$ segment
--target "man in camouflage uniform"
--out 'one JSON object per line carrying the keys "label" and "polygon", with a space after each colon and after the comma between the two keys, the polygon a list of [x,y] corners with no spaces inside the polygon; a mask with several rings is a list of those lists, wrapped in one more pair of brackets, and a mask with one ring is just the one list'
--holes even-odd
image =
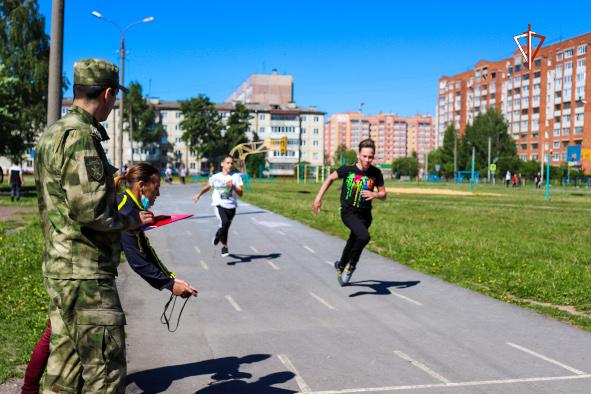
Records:
{"label": "man in camouflage uniform", "polygon": [[152,222],[152,214],[146,212],[130,217],[121,216],[117,210],[112,167],[108,163],[101,142],[109,138],[100,122],[105,121],[114,106],[119,88],[118,68],[110,62],[98,59],[84,59],[74,65],[74,102],[70,113],[49,127],[41,136],[36,147],[35,176],[45,249],[43,269],[45,287],[50,299],[49,313],[52,327],[51,349],[43,393],[71,392],[124,393],[126,373],[124,326],[125,320],[115,283],[120,254],[120,233]]}

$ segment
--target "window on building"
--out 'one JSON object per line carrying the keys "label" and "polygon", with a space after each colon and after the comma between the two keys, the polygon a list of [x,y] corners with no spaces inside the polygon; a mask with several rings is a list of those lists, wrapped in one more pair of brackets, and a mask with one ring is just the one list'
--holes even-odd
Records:
{"label": "window on building", "polygon": [[556,55],[556,60],[559,61],[563,60],[563,54],[562,52],[558,52]]}
{"label": "window on building", "polygon": [[265,131],[265,127],[260,127],[259,129],[259,133],[264,133]]}
{"label": "window on building", "polygon": [[587,46],[586,44],[578,47],[577,53],[578,55],[582,55],[587,53]]}
{"label": "window on building", "polygon": [[569,70],[572,69],[572,62],[566,62],[565,65],[565,70]]}
{"label": "window on building", "polygon": [[167,119],[168,117],[168,111],[162,111],[162,119]]}
{"label": "window on building", "polygon": [[318,122],[319,120],[319,116],[314,116],[314,122]]}
{"label": "window on building", "polygon": [[301,128],[301,134],[306,134],[306,129],[305,128]]}
{"label": "window on building", "polygon": [[318,140],[314,140],[313,142],[313,146],[319,146],[319,141]]}
{"label": "window on building", "polygon": [[259,120],[265,120],[266,118],[266,114],[259,114]]}
{"label": "window on building", "polygon": [[573,49],[568,49],[564,51],[564,59],[569,58],[573,56]]}
{"label": "window on building", "polygon": [[577,67],[585,67],[586,65],[586,61],[585,59],[581,59],[577,61]]}
{"label": "window on building", "polygon": [[539,59],[535,59],[534,62],[534,67],[540,67],[541,65],[542,59],[538,58]]}
{"label": "window on building", "polygon": [[314,128],[314,129],[313,133],[317,135],[318,133],[319,135],[319,129],[318,128]]}

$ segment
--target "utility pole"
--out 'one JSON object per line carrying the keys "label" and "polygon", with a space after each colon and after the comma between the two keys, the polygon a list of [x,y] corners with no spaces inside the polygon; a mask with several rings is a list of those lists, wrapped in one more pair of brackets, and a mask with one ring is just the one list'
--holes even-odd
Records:
{"label": "utility pole", "polygon": [[471,170],[470,189],[470,191],[473,191],[475,179],[474,181],[474,175],[475,157],[475,146],[476,145],[472,144],[472,151]]}
{"label": "utility pole", "polygon": [[491,181],[491,172],[490,168],[491,164],[491,138],[489,135],[488,140],[488,162],[487,179],[487,183],[490,183]]}
{"label": "utility pole", "polygon": [[47,114],[47,126],[51,125],[59,119],[61,112],[62,90],[63,45],[64,14],[65,4],[65,0],[52,0],[52,11],[50,45],[49,76]]}
{"label": "utility pole", "polygon": [[540,167],[540,176],[541,176],[540,180],[541,184],[544,180],[544,168],[545,150],[545,143],[542,143],[542,151]]}
{"label": "utility pole", "polygon": [[[120,112],[119,124],[118,145],[118,158],[117,165],[120,170],[123,166],[123,136],[124,114],[125,98],[125,94],[122,90],[120,93],[120,106],[119,104]],[[125,54],[124,34],[122,31],[121,35],[120,58],[120,74],[119,83],[121,86],[125,86],[124,81]]]}
{"label": "utility pole", "polygon": [[[133,125],[132,110],[132,106],[130,101],[129,108],[129,138],[131,149],[131,165],[135,164],[134,163],[134,151],[133,130]],[[141,157],[141,153],[140,156],[140,161],[142,161]]]}
{"label": "utility pole", "polygon": [[454,128],[454,185],[457,181],[457,138],[456,131]]}
{"label": "utility pole", "polygon": [[425,167],[425,171],[427,182],[429,179],[429,172],[428,168],[429,160],[429,151],[426,152]]}

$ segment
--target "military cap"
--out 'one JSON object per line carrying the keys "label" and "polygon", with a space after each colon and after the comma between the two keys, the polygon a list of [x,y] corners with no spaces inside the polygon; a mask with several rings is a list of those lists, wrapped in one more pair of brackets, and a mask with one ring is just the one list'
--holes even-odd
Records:
{"label": "military cap", "polygon": [[118,67],[114,64],[105,60],[96,58],[90,58],[77,61],[74,66],[74,84],[90,86],[97,86],[114,87],[127,92],[126,88],[119,85],[118,74]]}

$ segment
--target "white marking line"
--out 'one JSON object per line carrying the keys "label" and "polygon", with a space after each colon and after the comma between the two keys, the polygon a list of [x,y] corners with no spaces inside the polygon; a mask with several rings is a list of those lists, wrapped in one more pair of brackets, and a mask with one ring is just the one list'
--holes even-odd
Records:
{"label": "white marking line", "polygon": [[312,249],[306,245],[303,245],[304,248],[310,252],[315,254],[316,252]]}
{"label": "white marking line", "polygon": [[407,390],[433,388],[446,387],[444,388],[453,387],[482,386],[486,385],[505,384],[521,383],[536,382],[551,381],[570,380],[591,378],[591,374],[589,375],[575,375],[552,377],[520,378],[522,379],[491,380],[489,381],[475,381],[451,383],[447,383],[416,385],[392,386],[386,387],[364,388],[350,389],[309,392],[308,394],[337,394],[356,393],[371,392],[390,391]]}
{"label": "white marking line", "polygon": [[201,253],[201,251],[199,247],[198,246],[194,246],[194,250],[195,249],[197,253]]}
{"label": "white marking line", "polygon": [[253,252],[258,253],[260,252],[253,246],[250,246],[250,248]]}
{"label": "white marking line", "polygon": [[232,229],[232,233],[235,235],[239,235],[239,233],[237,231],[233,230]]}
{"label": "white marking line", "polygon": [[236,311],[241,312],[242,310],[240,307],[232,297],[231,295],[226,295],[225,297],[234,308]]}
{"label": "white marking line", "polygon": [[208,267],[205,261],[204,260],[200,260],[200,263],[204,270],[208,270]]}
{"label": "white marking line", "polygon": [[578,375],[584,375],[585,373],[581,371],[564,364],[535,352],[519,345],[509,342],[506,343],[506,344],[517,349],[537,357],[550,363],[554,364],[574,373]]}
{"label": "white marking line", "polygon": [[295,367],[291,362],[286,355],[278,355],[279,360],[283,363],[286,368],[295,375],[295,380],[298,386],[301,393],[311,393],[311,389],[299,374],[299,373]]}
{"label": "white marking line", "polygon": [[396,293],[391,291],[391,292],[393,295],[419,306],[422,306],[423,304],[406,296]]}
{"label": "white marking line", "polygon": [[334,263],[327,260],[324,261],[324,262],[329,265],[334,267]]}
{"label": "white marking line", "polygon": [[273,269],[277,270],[281,269],[278,266],[271,261],[270,260],[266,260],[267,262]]}
{"label": "white marking line", "polygon": [[287,235],[282,231],[278,230],[276,231],[279,235],[283,236]]}
{"label": "white marking line", "polygon": [[332,310],[336,309],[326,301],[317,295],[312,292],[310,292],[308,293],[318,301],[324,305],[328,308]]}
{"label": "white marking line", "polygon": [[398,356],[404,360],[409,362],[416,367],[422,370],[428,374],[432,377],[446,384],[450,383],[448,379],[445,378],[428,367],[422,363],[413,359],[401,351],[395,350],[394,353]]}

